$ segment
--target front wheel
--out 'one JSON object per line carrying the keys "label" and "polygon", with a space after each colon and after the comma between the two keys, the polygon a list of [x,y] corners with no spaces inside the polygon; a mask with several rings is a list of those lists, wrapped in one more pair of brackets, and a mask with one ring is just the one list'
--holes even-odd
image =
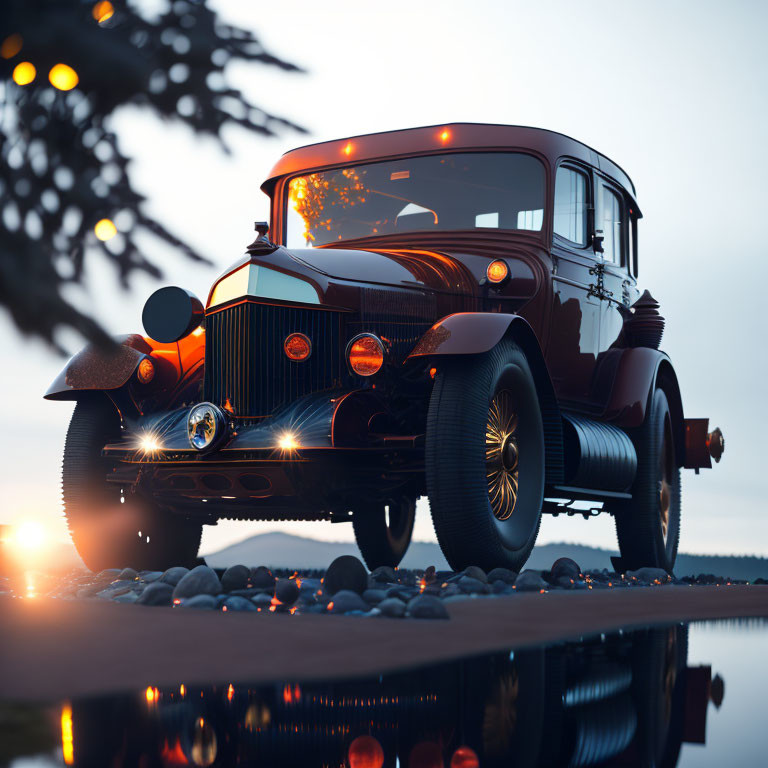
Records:
{"label": "front wheel", "polygon": [[375,504],[358,508],[353,512],[353,528],[357,544],[368,568],[373,570],[381,566],[398,567],[410,544],[415,518],[416,502],[414,498],[404,496],[390,501],[385,504]]}
{"label": "front wheel", "polygon": [[120,423],[117,411],[106,398],[95,397],[77,402],[67,433],[63,458],[62,489],[66,518],[74,545],[87,567],[94,571],[129,566],[138,569],[161,569],[177,565],[191,565],[195,563],[202,531],[201,525],[160,508],[149,499],[106,480],[112,466],[102,455],[103,446],[120,438]]}
{"label": "front wheel", "polygon": [[656,389],[651,396],[645,422],[632,436],[637,453],[638,464],[631,500],[611,503],[608,508],[615,516],[617,536],[624,569],[636,569],[644,566],[659,567],[671,573],[675,562],[680,532],[681,502],[680,470],[675,457],[674,433],[668,401],[663,389]]}
{"label": "front wheel", "polygon": [[487,571],[497,566],[520,570],[530,555],[538,533],[544,489],[544,439],[542,419],[535,383],[525,355],[514,341],[505,339],[490,351],[481,355],[447,360],[439,367],[430,401],[427,423],[425,459],[427,488],[434,527],[442,550],[453,569],[460,570],[470,565],[478,565]]}

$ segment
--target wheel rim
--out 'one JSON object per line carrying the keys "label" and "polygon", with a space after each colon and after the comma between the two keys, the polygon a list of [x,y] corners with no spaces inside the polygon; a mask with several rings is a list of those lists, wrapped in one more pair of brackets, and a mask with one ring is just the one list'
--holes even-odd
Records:
{"label": "wheel rim", "polygon": [[660,452],[659,483],[659,513],[663,540],[666,547],[669,538],[670,518],[672,499],[672,477],[674,460],[672,453],[672,445],[669,421],[665,418],[662,448]]}
{"label": "wheel rim", "polygon": [[519,419],[514,407],[511,393],[507,390],[502,390],[494,396],[490,406],[486,432],[486,468],[490,505],[495,518],[502,521],[510,518],[517,504],[519,484],[519,448],[517,430]]}

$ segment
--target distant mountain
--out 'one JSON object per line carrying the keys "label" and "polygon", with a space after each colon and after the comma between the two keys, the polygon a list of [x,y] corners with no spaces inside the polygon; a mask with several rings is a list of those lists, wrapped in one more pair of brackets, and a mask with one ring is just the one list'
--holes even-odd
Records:
{"label": "distant mountain", "polygon": [[[241,563],[251,566],[262,565],[277,568],[324,568],[336,557],[347,554],[359,556],[359,552],[354,542],[326,542],[279,532],[273,532],[254,536],[204,557],[211,567],[219,568]],[[708,573],[743,580],[753,580],[759,577],[768,578],[768,559],[754,556],[724,556],[679,554],[675,571],[678,577]],[[610,557],[618,552],[583,545],[560,543],[537,545],[525,567],[537,570],[547,570],[558,557],[571,557],[585,570],[611,568]],[[438,570],[449,569],[438,544],[430,542],[412,542],[401,566],[408,568],[423,568],[433,564]]]}

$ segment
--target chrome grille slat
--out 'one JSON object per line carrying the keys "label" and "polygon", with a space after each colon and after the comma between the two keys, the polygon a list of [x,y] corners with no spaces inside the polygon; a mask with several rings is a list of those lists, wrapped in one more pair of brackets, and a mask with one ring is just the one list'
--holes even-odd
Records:
{"label": "chrome grille slat", "polygon": [[[329,389],[340,384],[343,368],[341,341],[341,313],[330,311],[244,302],[210,314],[206,318],[206,357],[204,398],[224,407],[228,400],[236,415],[244,417],[258,417],[268,415],[281,405],[313,392]],[[287,359],[282,345],[286,336],[294,332],[304,333],[312,341],[312,354],[307,361],[297,363]]]}

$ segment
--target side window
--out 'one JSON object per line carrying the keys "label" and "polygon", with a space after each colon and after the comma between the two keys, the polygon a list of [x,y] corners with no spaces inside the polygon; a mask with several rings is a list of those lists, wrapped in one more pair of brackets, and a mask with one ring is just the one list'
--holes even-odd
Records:
{"label": "side window", "polygon": [[587,209],[588,205],[587,188],[587,175],[581,172],[567,167],[562,167],[557,168],[555,184],[554,219],[554,233],[574,243],[584,247],[587,243]]}
{"label": "side window", "polygon": [[603,246],[604,250],[603,256],[606,261],[616,264],[622,264],[622,244],[625,239],[623,230],[625,226],[621,199],[612,189],[603,184],[601,195],[601,227],[604,235]]}

